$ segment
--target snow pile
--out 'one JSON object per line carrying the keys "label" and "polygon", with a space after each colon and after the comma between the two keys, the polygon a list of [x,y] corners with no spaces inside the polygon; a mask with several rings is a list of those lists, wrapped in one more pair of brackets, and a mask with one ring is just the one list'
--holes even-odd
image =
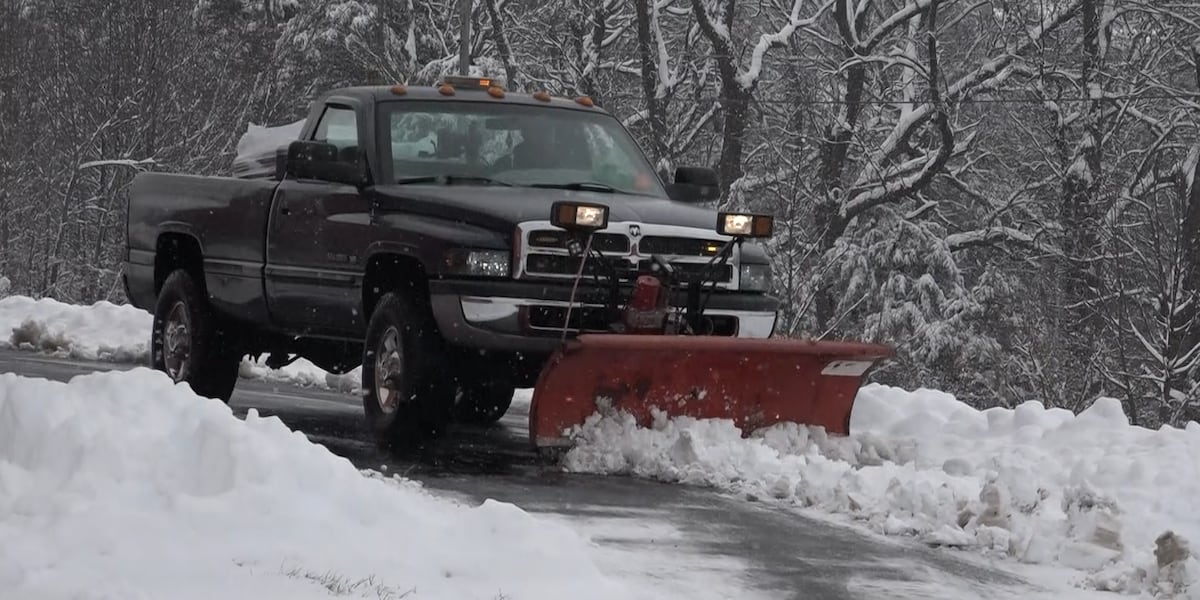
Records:
{"label": "snow pile", "polygon": [[[22,296],[0,297],[0,346],[41,352],[72,359],[138,364],[149,364],[149,345],[153,318],[151,314],[130,305],[118,305],[103,301],[89,306],[68,304],[46,298],[37,300]],[[354,393],[360,389],[361,369],[343,375],[332,375],[302,358],[279,369],[270,369],[265,364],[266,356],[253,360],[247,358],[242,362],[241,377]],[[0,277],[0,296],[3,296],[3,285],[7,280]]]}
{"label": "snow pile", "polygon": [[81,376],[66,384],[0,374],[0,589],[13,598],[475,598],[613,598],[629,596],[595,568],[586,543],[567,527],[534,518],[513,505],[490,501],[474,508],[435,497],[406,480],[366,477],[350,464],[272,418],[261,418],[253,410],[242,422],[221,402],[200,398],[156,372],[141,368],[128,372]]}
{"label": "snow pile", "polygon": [[34,299],[22,296],[0,297],[0,345],[52,353],[74,359],[143,363],[148,361],[151,324],[151,314],[129,305],[118,305],[103,301],[87,306],[66,304],[50,299]]}
{"label": "snow pile", "polygon": [[1154,430],[1130,426],[1118,401],[1103,398],[1079,415],[1030,402],[1016,408],[978,411],[941,392],[868,385],[858,395],[848,438],[827,437],[823,430],[787,424],[764,429],[745,439],[731,421],[657,418],[651,429],[639,428],[624,412],[595,415],[575,433],[577,445],[563,459],[568,471],[624,473],[671,481],[712,486],[758,498],[770,498],[849,516],[884,534],[916,536],[933,544],[979,548],[1030,563],[1055,564],[1089,572],[1085,585],[1102,589],[1200,595],[1200,565],[1186,548],[1186,540],[1200,540],[1200,514],[1194,509],[1200,490],[1200,424]]}
{"label": "snow pile", "polygon": [[241,366],[241,377],[285,383],[302,387],[315,387],[348,393],[358,394],[361,390],[361,367],[341,375],[337,375],[325,371],[306,359],[300,358],[293,362],[278,369],[271,369],[265,365],[266,355],[254,360],[244,359]]}

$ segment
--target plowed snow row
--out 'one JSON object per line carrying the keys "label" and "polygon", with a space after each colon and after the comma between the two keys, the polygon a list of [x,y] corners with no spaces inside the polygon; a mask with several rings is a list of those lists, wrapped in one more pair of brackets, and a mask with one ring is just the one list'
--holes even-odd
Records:
{"label": "plowed snow row", "polygon": [[660,418],[651,429],[637,428],[626,414],[595,415],[579,432],[579,445],[566,456],[566,467],[576,472],[627,473],[669,481],[699,484],[850,516],[880,533],[917,536],[934,544],[975,547],[1030,563],[1061,565],[1086,572],[1083,584],[1094,588],[1200,597],[1200,585],[1192,585],[1200,571],[1200,563],[1177,546],[1200,538],[1200,424],[1154,430],[1130,426],[1117,400],[1102,399],[1078,416],[1031,401],[1016,408],[978,411],[941,392],[922,390],[911,392],[872,384],[859,392],[848,438],[828,438],[821,430],[789,425],[774,426],[744,440],[731,422]]}

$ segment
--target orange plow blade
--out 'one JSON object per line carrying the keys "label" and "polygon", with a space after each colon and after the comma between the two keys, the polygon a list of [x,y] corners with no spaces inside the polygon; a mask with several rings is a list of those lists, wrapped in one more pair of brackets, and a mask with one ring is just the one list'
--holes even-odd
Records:
{"label": "orange plow blade", "polygon": [[571,430],[603,407],[631,414],[641,426],[650,427],[653,408],[675,417],[732,419],[744,434],[780,422],[819,426],[834,434],[848,434],[852,406],[865,372],[880,360],[894,355],[890,347],[876,344],[782,339],[746,339],[706,336],[677,336],[594,334],[567,341],[542,370],[534,390],[530,412],[530,436],[535,448],[569,446]]}

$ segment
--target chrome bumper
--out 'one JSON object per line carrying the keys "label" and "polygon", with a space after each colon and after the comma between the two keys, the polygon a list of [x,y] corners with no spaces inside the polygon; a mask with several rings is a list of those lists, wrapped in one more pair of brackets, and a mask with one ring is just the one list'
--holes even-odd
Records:
{"label": "chrome bumper", "polygon": [[[434,315],[443,336],[451,343],[473,348],[531,352],[551,352],[560,344],[561,331],[531,327],[521,319],[522,309],[537,307],[565,308],[568,302],[530,298],[492,297],[446,294],[433,296]],[[753,311],[710,308],[705,311],[707,315],[733,317],[737,323],[736,338],[766,338],[772,335],[778,314],[773,311]],[[576,308],[603,308],[598,304],[575,304]]]}

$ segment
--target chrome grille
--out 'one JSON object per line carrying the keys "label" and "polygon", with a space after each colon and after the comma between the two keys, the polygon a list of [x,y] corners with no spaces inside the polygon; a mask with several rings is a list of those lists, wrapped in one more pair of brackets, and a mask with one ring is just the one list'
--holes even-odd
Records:
{"label": "chrome grille", "polygon": [[[528,239],[529,247],[546,248],[566,248],[566,243],[569,238],[567,231],[557,230],[537,230],[530,232]],[[592,243],[593,248],[601,252],[626,253],[630,250],[630,239],[622,234],[598,233],[593,236]]]}
{"label": "chrome grille", "polygon": [[[531,274],[554,275],[566,275],[573,276],[578,272],[581,258],[561,254],[555,255],[549,254],[531,253],[527,258],[525,264],[525,271]],[[619,259],[614,259],[607,261],[617,270],[618,276],[621,280],[632,280],[639,273],[630,262]],[[594,275],[606,277],[612,272],[593,257],[584,266],[584,276],[590,277]]]}
{"label": "chrome grille", "polygon": [[641,254],[648,255],[657,254],[683,256],[701,256],[710,257],[718,254],[724,245],[723,241],[678,237],[656,236],[647,236],[639,242],[638,247]]}
{"label": "chrome grille", "polygon": [[[689,281],[700,278],[707,274],[707,281],[715,280],[720,283],[728,283],[731,279],[733,270],[731,265],[727,263],[723,265],[709,265],[705,263],[696,263],[672,262],[671,265],[674,269],[675,277],[681,281]],[[650,259],[640,260],[638,271],[643,274],[650,271],[652,263]]]}
{"label": "chrome grille", "polygon": [[[677,280],[685,282],[696,279],[712,269],[710,280],[720,289],[737,289],[739,249],[735,247],[725,265],[709,267],[707,263],[725,247],[726,242],[699,228],[629,222],[610,222],[608,229],[593,234],[592,247],[604,255],[605,261],[617,269],[619,278],[624,283],[632,282],[638,275],[651,272],[652,256],[662,257],[675,268]],[[518,264],[518,277],[565,279],[574,277],[579,268],[579,258],[570,256],[567,247],[570,233],[552,227],[547,221],[521,223],[521,251]],[[612,271],[593,256],[587,260],[583,276],[590,278],[596,275],[603,277]]]}

